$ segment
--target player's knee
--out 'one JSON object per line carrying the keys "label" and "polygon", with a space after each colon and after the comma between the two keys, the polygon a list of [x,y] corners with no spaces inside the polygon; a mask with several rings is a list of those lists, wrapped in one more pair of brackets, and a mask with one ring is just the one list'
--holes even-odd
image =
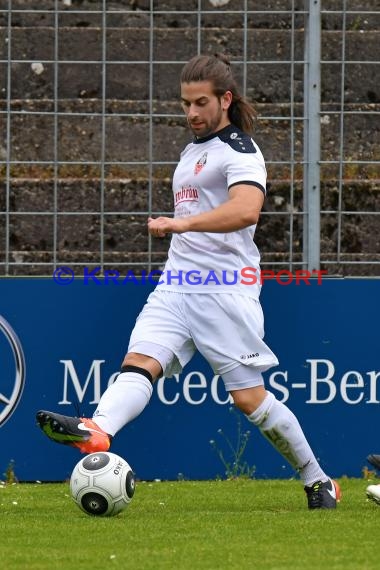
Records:
{"label": "player's knee", "polygon": [[[138,372],[139,368],[141,373],[145,376],[150,376],[152,384],[158,378],[162,375],[162,370],[161,366],[159,362],[153,358],[149,356],[137,353],[128,353],[125,357],[122,364],[121,371],[124,372],[129,370],[130,371]],[[146,370],[147,374],[142,373]]]}
{"label": "player's knee", "polygon": [[231,391],[231,395],[234,401],[235,406],[246,415],[253,413],[260,405],[266,397],[267,393],[264,387],[260,386],[259,387],[237,390]]}

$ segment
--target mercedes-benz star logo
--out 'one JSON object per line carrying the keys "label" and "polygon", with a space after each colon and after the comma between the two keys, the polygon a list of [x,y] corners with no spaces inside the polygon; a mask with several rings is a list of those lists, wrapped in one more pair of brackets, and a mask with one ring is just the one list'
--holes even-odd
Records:
{"label": "mercedes-benz star logo", "polygon": [[[1,367],[0,370],[0,426],[6,422],[10,418],[17,406],[22,394],[25,382],[25,359],[21,344],[15,332],[9,323],[0,314],[0,336],[3,332],[13,354],[14,366],[14,378],[10,378],[10,382],[6,381],[6,386],[7,394],[3,394],[1,390],[2,378]],[[1,365],[1,358],[0,360],[0,367]]]}

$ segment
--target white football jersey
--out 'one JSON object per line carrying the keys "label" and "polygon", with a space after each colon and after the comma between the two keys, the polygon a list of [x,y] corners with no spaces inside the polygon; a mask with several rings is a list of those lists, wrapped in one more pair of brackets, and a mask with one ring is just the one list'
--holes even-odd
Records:
{"label": "white football jersey", "polygon": [[[253,240],[256,225],[228,233],[186,232],[182,234],[173,234],[166,264],[157,286],[163,289],[185,293],[192,292],[197,293],[234,292],[258,299],[260,292],[260,257],[259,252]],[[229,125],[223,129],[207,137],[195,140],[185,147],[173,177],[174,217],[192,216],[214,209],[229,199],[229,188],[240,183],[256,185],[265,193],[266,183],[266,169],[261,151],[249,136],[233,125]]]}

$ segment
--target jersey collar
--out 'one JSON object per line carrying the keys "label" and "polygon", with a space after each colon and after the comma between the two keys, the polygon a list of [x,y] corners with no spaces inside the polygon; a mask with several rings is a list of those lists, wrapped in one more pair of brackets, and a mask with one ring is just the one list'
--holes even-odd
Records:
{"label": "jersey collar", "polygon": [[208,141],[216,137],[220,137],[222,135],[227,134],[230,132],[234,132],[236,131],[236,127],[234,125],[230,124],[225,127],[207,136],[202,138],[203,137],[197,138],[195,137],[193,141],[194,144],[200,144]]}

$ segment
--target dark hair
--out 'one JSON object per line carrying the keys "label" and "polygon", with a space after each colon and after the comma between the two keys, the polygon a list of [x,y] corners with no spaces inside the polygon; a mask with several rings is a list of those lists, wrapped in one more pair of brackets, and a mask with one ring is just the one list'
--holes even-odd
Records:
{"label": "dark hair", "polygon": [[230,62],[227,56],[221,53],[217,53],[211,56],[205,55],[199,55],[194,57],[183,67],[180,78],[181,83],[185,83],[201,81],[210,81],[213,85],[213,92],[217,97],[221,97],[227,91],[231,91],[232,95],[232,101],[228,111],[229,120],[235,125],[249,135],[253,134],[254,125],[256,114],[254,107],[240,93],[236,81],[233,76],[231,68]]}

